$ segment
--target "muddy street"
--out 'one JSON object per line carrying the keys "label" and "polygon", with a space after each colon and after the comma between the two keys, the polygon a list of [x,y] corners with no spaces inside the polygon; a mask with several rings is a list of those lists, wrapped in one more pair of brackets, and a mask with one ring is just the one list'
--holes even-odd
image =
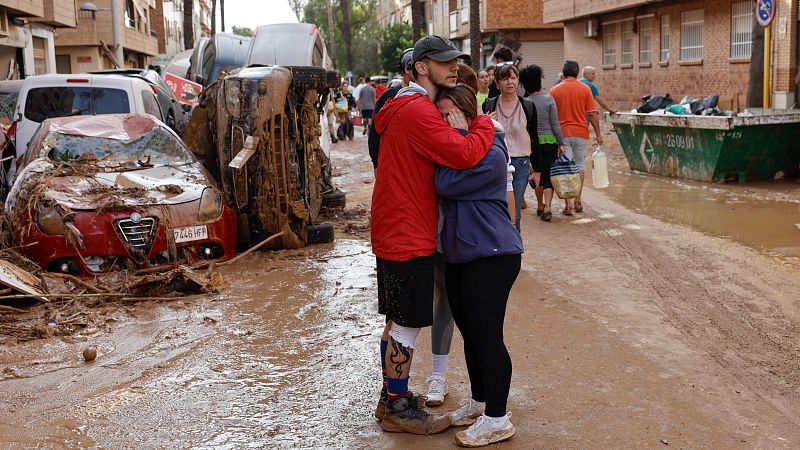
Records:
{"label": "muddy street", "polygon": [[[536,219],[534,207],[523,211],[522,228],[526,251],[521,272],[510,297],[505,332],[514,367],[509,407],[518,433],[500,448],[797,448],[800,444],[800,278],[800,183],[794,180],[738,185],[682,182],[630,172],[620,150],[611,147],[612,187],[585,193],[586,213],[568,218],[557,212],[550,224]],[[454,447],[454,429],[428,437],[383,433],[372,416],[380,385],[377,355],[382,322],[377,313],[375,263],[370,249],[368,220],[373,177],[364,136],[332,147],[335,180],[347,194],[347,210],[326,213],[336,228],[336,242],[297,250],[258,252],[220,270],[229,285],[218,294],[199,295],[168,302],[106,305],[97,324],[73,335],[5,344],[0,347],[0,448],[379,448]],[[456,330],[450,360],[450,395],[437,411],[450,412],[470,395],[460,338]],[[412,372],[411,389],[423,392],[430,367],[429,332],[423,332]],[[95,345],[99,354],[94,362],[84,363],[82,350]],[[532,191],[527,204],[536,206]]]}

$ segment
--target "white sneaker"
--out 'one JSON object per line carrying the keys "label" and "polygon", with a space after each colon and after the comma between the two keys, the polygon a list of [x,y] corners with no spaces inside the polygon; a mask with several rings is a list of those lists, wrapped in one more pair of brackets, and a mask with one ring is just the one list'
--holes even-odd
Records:
{"label": "white sneaker", "polygon": [[448,387],[446,379],[444,377],[437,375],[432,375],[426,380],[429,384],[429,388],[426,397],[425,405],[431,407],[443,405],[445,396],[448,394]]}
{"label": "white sneaker", "polygon": [[515,429],[513,425],[510,421],[511,413],[509,412],[505,416],[498,418],[494,418],[483,415],[480,416],[474,424],[467,429],[456,433],[455,440],[458,445],[466,447],[479,447],[502,441],[511,438],[515,433]]}
{"label": "white sneaker", "polygon": [[475,423],[476,419],[483,414],[485,407],[485,403],[476,401],[470,398],[470,399],[463,400],[459,409],[451,413],[451,422],[452,426],[466,426]]}

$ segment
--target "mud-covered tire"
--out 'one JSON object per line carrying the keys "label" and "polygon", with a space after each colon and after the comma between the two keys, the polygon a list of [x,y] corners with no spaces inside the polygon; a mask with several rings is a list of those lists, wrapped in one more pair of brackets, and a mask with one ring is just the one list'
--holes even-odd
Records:
{"label": "mud-covered tire", "polygon": [[309,245],[327,243],[332,243],[334,240],[334,229],[332,224],[328,222],[321,223],[312,225],[310,224],[306,226],[306,244]]}
{"label": "mud-covered tire", "polygon": [[336,189],[331,192],[323,194],[322,199],[322,207],[330,209],[344,209],[346,205],[346,194],[338,189]]}
{"label": "mud-covered tire", "polygon": [[340,76],[338,71],[324,69],[320,67],[306,66],[291,66],[287,67],[292,73],[292,82],[295,87],[309,89],[314,89],[320,92],[326,89],[339,87],[340,83]]}

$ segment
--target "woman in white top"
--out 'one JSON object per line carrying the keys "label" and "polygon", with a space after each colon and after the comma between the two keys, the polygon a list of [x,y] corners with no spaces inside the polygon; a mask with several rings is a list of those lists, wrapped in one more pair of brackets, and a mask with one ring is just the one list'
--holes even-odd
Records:
{"label": "woman in white top", "polygon": [[521,207],[531,174],[529,165],[533,166],[534,172],[532,177],[538,184],[541,170],[541,166],[537,128],[537,114],[535,105],[532,101],[517,95],[517,89],[519,85],[519,69],[511,63],[498,64],[495,74],[495,80],[501,92],[500,96],[488,99],[483,108],[490,116],[501,124],[506,133],[505,140],[514,170],[512,180],[514,196],[514,212],[512,218],[518,231],[520,230]]}

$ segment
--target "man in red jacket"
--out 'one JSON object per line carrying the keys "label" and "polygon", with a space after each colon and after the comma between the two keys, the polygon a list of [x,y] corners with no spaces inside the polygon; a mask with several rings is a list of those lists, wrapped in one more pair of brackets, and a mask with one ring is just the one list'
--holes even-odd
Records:
{"label": "man in red jacket", "polygon": [[[434,256],[437,237],[437,202],[434,184],[434,169],[437,164],[457,169],[468,169],[482,160],[493,141],[493,125],[488,116],[480,116],[468,124],[460,110],[452,113],[444,120],[433,102],[440,87],[454,87],[457,80],[457,58],[469,58],[448,40],[438,36],[427,36],[416,42],[413,53],[413,72],[416,82],[401,90],[396,97],[387,101],[374,120],[375,129],[381,136],[378,166],[372,201],[371,226],[372,247],[377,259],[379,312],[385,315],[387,323],[381,344],[382,361],[386,389],[375,413],[385,431],[431,434],[443,431],[451,424],[449,416],[433,417],[423,410],[414,394],[408,391],[408,381],[415,342],[421,328],[432,325]],[[463,137],[455,128],[469,129],[469,133]]]}

